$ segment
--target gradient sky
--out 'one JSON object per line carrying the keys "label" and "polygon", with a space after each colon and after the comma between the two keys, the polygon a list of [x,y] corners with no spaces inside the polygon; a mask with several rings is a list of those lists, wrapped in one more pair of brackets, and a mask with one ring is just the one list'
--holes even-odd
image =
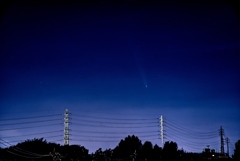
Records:
{"label": "gradient sky", "polygon": [[[0,106],[1,110],[0,119],[0,137],[9,141],[25,139],[23,134],[30,134],[36,132],[61,131],[57,133],[53,132],[53,135],[62,135],[63,123],[63,116],[59,115],[43,118],[39,120],[58,119],[61,125],[41,128],[13,129],[19,127],[32,126],[33,124],[18,124],[14,125],[10,123],[35,121],[31,118],[24,120],[19,119],[7,121],[3,119],[59,114],[63,114],[66,107],[71,112],[72,122],[70,126],[72,135],[71,144],[80,144],[93,151],[99,148],[114,148],[120,140],[113,142],[108,142],[94,134],[102,142],[79,141],[78,134],[85,130],[96,131],[99,135],[102,131],[109,132],[121,132],[125,134],[116,137],[122,138],[129,134],[140,134],[133,128],[107,128],[94,128],[82,124],[88,124],[81,119],[89,120],[92,124],[99,126],[97,122],[120,123],[147,123],[142,119],[156,120],[156,128],[142,128],[141,131],[149,132],[159,130],[157,118],[161,115],[166,119],[166,126],[169,118],[170,123],[166,128],[166,140],[175,140],[181,149],[182,147],[188,151],[201,151],[208,143],[201,140],[203,136],[198,136],[194,131],[198,131],[207,136],[215,136],[213,149],[220,150],[218,131],[222,125],[226,136],[230,139],[232,146],[240,137],[240,73],[240,23],[239,18],[233,6],[223,1],[216,3],[170,3],[165,2],[155,3],[106,2],[102,1],[98,3],[31,3],[24,4],[15,2],[6,5],[0,24]],[[158,134],[153,132],[154,138],[152,142],[161,145]],[[196,134],[195,141],[188,140],[192,134]],[[182,132],[173,125],[181,125]],[[62,136],[56,139],[62,145]],[[137,120],[126,120],[131,117]],[[13,135],[18,137],[5,138]],[[115,120],[110,118],[116,118],[124,120]],[[84,133],[89,136],[94,133]],[[12,128],[12,130],[3,130],[7,128]],[[48,141],[55,141],[49,137]],[[41,123],[35,123],[36,127]],[[3,124],[11,124],[9,127]]]}

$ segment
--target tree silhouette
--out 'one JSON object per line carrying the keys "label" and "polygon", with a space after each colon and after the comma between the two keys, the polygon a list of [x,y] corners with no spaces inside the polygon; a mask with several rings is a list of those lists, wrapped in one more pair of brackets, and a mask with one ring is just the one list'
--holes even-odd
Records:
{"label": "tree silhouette", "polygon": [[[93,154],[89,156],[88,151],[85,147],[79,145],[75,145],[63,146],[59,144],[53,143],[48,142],[42,138],[38,139],[28,140],[13,146],[6,148],[0,148],[0,161],[6,160],[23,161],[52,161],[54,152],[59,152],[62,161],[73,161],[71,160],[79,161],[77,160],[86,161],[133,161],[131,160],[140,161],[185,161],[196,160],[201,161],[208,158],[215,159],[210,157],[206,157],[204,153],[186,153],[183,149],[179,150],[177,143],[173,142],[165,142],[163,149],[157,145],[153,146],[151,142],[147,140],[143,145],[137,136],[131,135],[133,136],[128,136],[120,141],[118,145],[113,149],[107,149],[104,151],[100,148]],[[238,140],[235,145],[235,148],[233,158],[236,161],[240,161],[240,140]],[[36,158],[37,155],[47,155],[43,157]],[[5,143],[3,139],[1,143]],[[48,154],[51,152],[52,156]],[[19,154],[19,155],[12,154],[14,153]],[[31,158],[33,155],[35,158]]]}
{"label": "tree silhouette", "polygon": [[166,142],[164,145],[162,153],[162,160],[165,161],[171,161],[178,160],[178,148],[177,143],[173,142]]}
{"label": "tree silhouette", "polygon": [[162,154],[162,148],[160,147],[156,144],[153,148],[153,157],[154,161],[158,161],[161,160]]}
{"label": "tree silhouette", "polygon": [[48,144],[43,138],[37,139],[36,138],[32,140],[27,140],[16,145],[8,148],[3,149],[3,155],[1,155],[1,159],[4,160],[4,159],[9,160],[13,160],[17,161],[19,160],[24,161],[28,161],[36,159],[39,161],[48,161],[52,160],[50,156],[47,156],[49,153],[51,149],[51,146],[55,146],[56,147],[61,145],[55,144]]}
{"label": "tree silhouette", "polygon": [[105,160],[104,155],[104,151],[103,153],[102,148],[99,148],[98,151],[97,149],[93,155],[93,160],[100,161],[104,161]]}
{"label": "tree silhouette", "polygon": [[110,161],[112,157],[113,151],[112,149],[107,149],[104,151],[102,151],[102,148],[98,148],[100,149],[96,150],[94,154],[92,154],[92,160],[99,161]]}
{"label": "tree silhouette", "polygon": [[142,145],[141,140],[139,140],[139,138],[133,135],[127,137],[123,140],[121,140],[117,147],[113,150],[113,158],[116,159],[121,159],[125,160],[123,159],[129,160],[129,158],[134,157],[136,156],[134,155],[139,153],[137,152],[140,152]]}
{"label": "tree silhouette", "polygon": [[78,145],[62,146],[58,144],[54,143],[49,143],[45,140],[42,138],[39,139],[27,140],[14,146],[8,147],[10,148],[0,149],[0,160],[5,160],[26,161],[36,161],[34,160],[41,161],[52,161],[54,156],[55,152],[59,152],[59,154],[61,154],[62,161],[77,160],[88,161],[90,160],[90,156],[88,154],[88,150],[83,147]]}
{"label": "tree silhouette", "polygon": [[153,160],[153,147],[151,142],[147,141],[143,144],[141,152],[141,158],[145,160],[145,161],[149,161]]}
{"label": "tree silhouette", "polygon": [[240,140],[238,140],[235,144],[235,146],[233,158],[235,161],[239,161],[240,159]]}
{"label": "tree silhouette", "polygon": [[82,146],[76,145],[64,145],[66,146],[61,146],[61,149],[59,151],[62,156],[63,156],[64,160],[80,160],[84,161],[89,160],[88,152],[89,151]]}
{"label": "tree silhouette", "polygon": [[112,149],[107,149],[104,151],[105,161],[110,161],[112,159],[113,151]]}

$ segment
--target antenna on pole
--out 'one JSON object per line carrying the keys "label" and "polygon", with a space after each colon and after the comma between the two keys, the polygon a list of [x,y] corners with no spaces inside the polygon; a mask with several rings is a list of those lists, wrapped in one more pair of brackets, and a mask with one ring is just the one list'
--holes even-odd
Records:
{"label": "antenna on pole", "polygon": [[69,145],[69,114],[68,109],[65,109],[64,118],[64,145]]}
{"label": "antenna on pole", "polygon": [[160,138],[162,142],[162,148],[164,145],[164,130],[163,123],[163,119],[162,114],[159,119],[160,127]]}

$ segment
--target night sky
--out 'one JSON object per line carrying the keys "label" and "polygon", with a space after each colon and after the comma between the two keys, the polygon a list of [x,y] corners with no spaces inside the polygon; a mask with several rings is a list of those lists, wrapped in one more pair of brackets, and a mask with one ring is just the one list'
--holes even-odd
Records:
{"label": "night sky", "polygon": [[[110,2],[101,1],[84,3],[44,3],[27,3],[13,2],[6,5],[1,17],[0,28],[0,137],[14,144],[21,140],[44,136],[36,133],[45,133],[47,141],[53,141],[63,144],[63,112],[67,107],[72,117],[70,127],[71,131],[70,144],[79,144],[84,146],[92,152],[99,148],[114,148],[120,140],[129,135],[134,134],[138,135],[142,141],[149,140],[154,144],[161,145],[158,119],[162,114],[166,122],[166,140],[172,140],[178,142],[178,147],[190,151],[200,152],[208,145],[218,151],[220,150],[220,140],[218,129],[222,126],[232,145],[240,138],[240,38],[240,23],[238,14],[234,5],[221,1],[214,3],[201,2],[197,3],[144,2],[130,1],[114,1]],[[99,125],[110,126],[113,128],[103,127],[99,129]],[[235,148],[230,145],[230,153]],[[150,139],[145,135],[153,135]],[[43,120],[53,120],[48,123]],[[211,139],[204,142],[204,138]],[[120,127],[129,125],[133,127]],[[90,138],[86,136],[96,136]]]}

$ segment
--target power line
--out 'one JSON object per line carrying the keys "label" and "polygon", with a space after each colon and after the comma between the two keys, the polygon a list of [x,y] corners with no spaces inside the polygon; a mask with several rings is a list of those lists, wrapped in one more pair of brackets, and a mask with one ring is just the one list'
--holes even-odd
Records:
{"label": "power line", "polygon": [[[62,137],[62,135],[53,135],[49,136],[44,136],[41,138],[50,139],[48,138],[53,138]],[[18,140],[10,141],[11,143],[15,143],[24,142],[28,140],[26,139],[27,140],[23,139],[25,140],[21,139],[23,140]],[[61,140],[62,142],[62,139]]]}
{"label": "power line", "polygon": [[[24,136],[29,136],[34,135],[45,134],[52,133],[61,132],[64,130],[59,130],[57,131],[53,131],[38,133],[24,134]],[[5,137],[5,136],[1,138],[5,138],[19,137],[19,135],[15,135],[13,136],[7,136]]]}
{"label": "power line", "polygon": [[[211,142],[213,138],[211,137],[206,138],[198,137],[195,136],[191,134],[185,135],[184,133],[184,135],[179,133],[179,132],[174,130],[170,131],[167,130],[167,132],[166,130],[167,134],[165,134],[166,138],[174,138],[174,140],[180,140],[182,142],[188,143],[198,145],[196,146],[201,145],[204,143],[205,144],[213,144],[213,142]],[[200,142],[196,142],[196,140],[201,140]],[[215,145],[217,141],[214,141],[214,143]],[[217,137],[213,137],[216,138],[217,140]]]}
{"label": "power line", "polygon": [[[104,138],[118,138],[116,139],[123,137],[121,136],[109,136],[103,135],[105,136],[93,135],[84,135],[78,134],[73,136],[86,137],[91,137]],[[138,137],[144,138],[153,137],[157,135],[141,135],[143,136],[139,135],[141,136],[138,135]]]}
{"label": "power line", "polygon": [[62,141],[64,139],[56,139],[58,140],[54,139],[50,139],[54,142]]}
{"label": "power line", "polygon": [[[114,142],[115,143],[120,141],[118,140],[119,141],[115,140],[106,140],[92,139],[74,139],[74,141],[79,141],[92,142]],[[146,139],[149,140],[159,140],[159,138],[149,138],[151,139]]]}
{"label": "power line", "polygon": [[[217,141],[218,135],[218,130],[210,131],[205,131],[207,132],[197,130],[194,128],[188,128],[187,124],[185,127],[183,124],[178,124],[175,122],[168,119],[165,119],[165,136],[166,140],[173,141],[171,140],[178,141],[184,145],[184,147],[190,148],[191,149],[200,150],[202,149],[198,147],[200,147],[204,148],[206,145],[210,145],[216,148],[217,146],[218,148],[219,142]],[[212,140],[215,139],[215,141]],[[199,142],[197,141],[198,139],[199,141]]]}
{"label": "power line", "polygon": [[52,136],[46,136],[42,138],[51,138],[62,137],[62,135],[54,135]]}
{"label": "power line", "polygon": [[56,121],[56,120],[60,121],[62,119],[53,119],[49,120],[44,120],[38,121],[24,122],[12,123],[4,124],[0,124],[0,126],[5,126],[14,125],[25,124],[38,123],[43,122],[47,122]]}
{"label": "power line", "polygon": [[169,135],[166,134],[166,136],[165,134],[166,138],[172,138],[174,140],[180,140],[180,142],[182,142],[196,146],[200,146],[204,144],[218,144],[218,142],[217,141],[211,142],[208,141],[210,140],[201,140],[200,142],[196,142],[196,138],[195,141],[187,139],[185,138],[187,137],[181,137],[177,136]]}
{"label": "power line", "polygon": [[[165,135],[168,136],[170,136],[182,139],[183,141],[185,139],[189,141],[194,142],[194,140],[201,140],[203,142],[204,141],[208,141],[212,140],[212,138],[208,139],[194,138],[190,137],[190,136],[178,135],[178,133],[173,132],[169,132]],[[217,141],[217,138],[216,139]]]}
{"label": "power line", "polygon": [[[6,151],[12,154],[26,158],[41,158],[46,156],[50,156],[48,155],[43,155],[35,153],[25,150],[22,149],[17,147],[12,147],[9,149],[11,149],[17,152],[21,153],[23,154],[18,154],[14,152],[10,151],[12,150],[8,150]],[[1,140],[6,143],[10,145],[11,147],[12,145],[10,143],[2,139],[0,139]]]}
{"label": "power line", "polygon": [[88,115],[79,114],[76,116],[80,117],[91,118],[97,119],[110,120],[120,120],[124,121],[122,120],[129,121],[137,121],[141,120],[144,121],[149,120],[153,121],[154,120],[158,120],[158,118],[148,119],[150,118],[137,118],[139,119],[133,118],[117,118],[103,117],[94,116]]}
{"label": "power line", "polygon": [[17,148],[13,148],[11,146],[11,149],[13,149],[13,150],[30,156],[42,157],[43,156],[35,153],[34,153],[24,150],[21,149],[16,147]]}
{"label": "power line", "polygon": [[[105,134],[125,134],[129,132],[115,132],[109,131],[111,132],[101,131],[95,131],[81,130],[82,131],[78,130],[74,130],[74,131],[82,133],[90,133]],[[137,133],[144,134],[153,133],[157,133],[160,131],[136,131],[132,132],[129,133]]]}
{"label": "power line", "polygon": [[216,134],[218,133],[218,130],[216,130],[208,132],[194,131],[193,129],[189,129],[184,126],[177,124],[176,124],[173,122],[167,120],[167,121],[164,122],[166,123],[164,124],[169,125],[184,132],[187,132],[201,135]]}
{"label": "power line", "polygon": [[[91,139],[74,139],[74,141],[80,141],[93,142],[119,142],[116,140],[105,140]],[[71,138],[70,140],[72,140]]]}
{"label": "power line", "polygon": [[[192,148],[190,149],[201,150],[205,147],[207,146],[205,145],[210,145],[214,147],[218,147],[218,145],[215,141],[215,143],[204,142],[194,143],[191,141],[185,139],[179,138],[176,139],[176,138],[170,136],[166,136],[166,140],[170,141],[174,141],[179,140],[181,141],[179,142],[184,144],[181,146]],[[181,144],[178,144],[178,148],[179,146]]]}
{"label": "power line", "polygon": [[19,129],[26,129],[30,128],[43,127],[49,126],[62,125],[58,123],[57,124],[53,124],[41,125],[35,126],[25,127],[13,128],[1,129],[0,131],[14,130]]}
{"label": "power line", "polygon": [[56,114],[54,115],[46,115],[36,116],[28,117],[14,118],[4,119],[0,119],[0,121],[6,121],[19,120],[27,119],[34,118],[32,119],[39,118],[49,117],[48,118],[50,117],[57,116],[62,116],[62,114]]}
{"label": "power line", "polygon": [[[11,111],[11,115],[12,113],[17,114],[22,114],[22,113],[26,114],[27,112],[27,114],[36,113],[44,113],[49,114],[49,108],[53,109],[52,108],[51,106],[50,106],[45,109],[40,108],[42,109],[36,109],[39,108],[35,106],[31,106],[33,107],[31,108],[32,110],[27,109],[23,111],[24,110],[16,111]],[[57,112],[57,110],[53,110],[50,112],[57,114],[61,114]],[[17,106],[17,109],[22,109],[20,107],[18,108]],[[60,108],[62,110],[64,110],[64,108]],[[57,108],[58,110],[59,108],[59,107]]]}
{"label": "power line", "polygon": [[[41,137],[46,139],[51,138],[62,137],[62,135],[54,135],[50,136]],[[12,143],[16,143],[28,141],[28,140],[23,139],[21,140],[17,140],[9,141]],[[62,142],[62,139],[61,140]]]}
{"label": "power line", "polygon": [[39,157],[33,156],[27,156],[15,153],[10,151],[11,150],[6,150],[7,152],[12,154],[18,156],[26,158],[35,158],[36,159],[44,157],[44,156]]}
{"label": "power line", "polygon": [[189,137],[191,137],[200,138],[198,139],[203,138],[214,138],[218,137],[216,132],[216,134],[209,134],[207,133],[203,134],[204,133],[201,134],[188,132],[177,128],[168,124],[165,126],[166,132],[167,132],[169,131],[167,130],[176,132],[179,134],[177,135],[182,135],[186,136],[187,135]]}
{"label": "power line", "polygon": [[155,126],[130,126],[132,127],[128,126],[113,126],[99,125],[88,124],[78,123],[74,123],[72,124],[78,125],[91,127],[95,127],[110,128],[148,128],[157,127],[157,125]]}
{"label": "power line", "polygon": [[139,124],[143,125],[141,124],[154,124],[154,123],[158,124],[158,121],[150,122],[111,122],[107,121],[109,122],[103,121],[94,120],[80,119],[72,117],[73,118],[75,119],[73,120],[84,122],[101,123],[99,124],[116,124],[114,125],[118,124],[122,125],[127,124],[131,124],[135,125]]}

